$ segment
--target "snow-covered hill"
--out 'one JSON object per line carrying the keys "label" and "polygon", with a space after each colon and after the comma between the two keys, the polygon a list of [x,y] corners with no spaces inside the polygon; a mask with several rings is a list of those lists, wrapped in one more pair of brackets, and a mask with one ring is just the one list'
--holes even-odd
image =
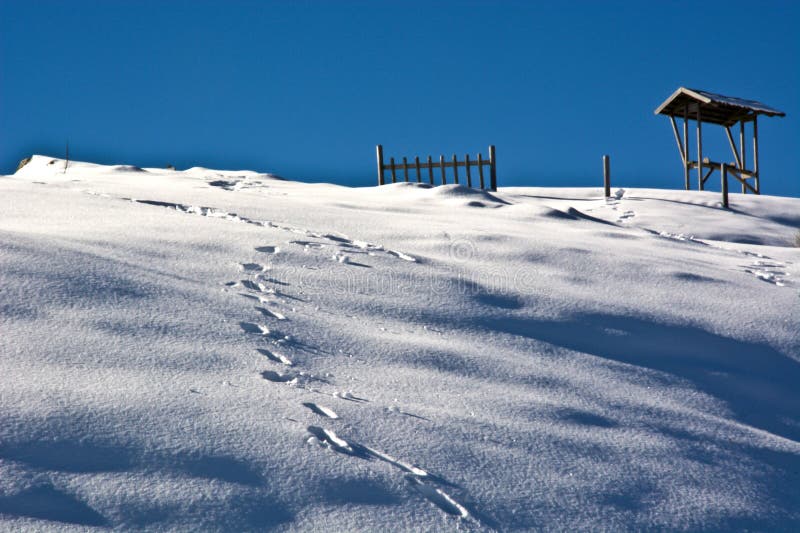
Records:
{"label": "snow-covered hill", "polygon": [[599,189],[503,188],[493,194],[452,186],[401,184],[361,189],[286,181],[266,174],[196,168],[185,171],[92,165],[38,156],[12,176],[0,177],[0,530],[82,530],[111,527],[156,530],[448,531],[581,530],[800,530],[800,249],[789,247],[800,226],[800,199],[731,195],[731,211],[720,210],[716,193],[632,189],[607,202]]}

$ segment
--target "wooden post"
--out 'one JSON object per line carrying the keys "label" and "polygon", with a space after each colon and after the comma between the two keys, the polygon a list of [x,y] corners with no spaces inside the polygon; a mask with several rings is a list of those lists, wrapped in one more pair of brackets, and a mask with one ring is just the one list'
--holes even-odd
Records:
{"label": "wooden post", "polygon": [[[739,159],[741,164],[740,169],[745,171],[746,167],[746,160],[745,137],[745,127],[744,120],[740,120],[739,145],[740,151],[739,149],[740,155]],[[742,193],[746,195],[747,187],[742,183]]]}
{"label": "wooden post", "polygon": [[490,169],[490,188],[493,192],[497,190],[496,165],[496,154],[494,145],[489,145]]}
{"label": "wooden post", "polygon": [[429,183],[434,186],[434,177],[433,168],[432,157],[429,155],[427,159],[428,170],[429,176]]}
{"label": "wooden post", "polygon": [[396,183],[396,175],[395,168],[396,170],[395,163],[395,162],[393,157],[391,157],[390,160],[390,166],[392,181],[392,183]]}
{"label": "wooden post", "polygon": [[690,179],[690,169],[689,165],[690,157],[689,153],[688,124],[688,104],[684,106],[683,134],[684,152],[685,155],[684,166],[685,190],[691,190]]}
{"label": "wooden post", "polygon": [[69,163],[69,142],[67,138],[66,144],[65,155],[65,159],[64,174],[66,173]]}
{"label": "wooden post", "polygon": [[697,158],[698,180],[698,186],[699,190],[704,191],[703,174],[702,138],[702,127],[700,106],[698,102],[696,118],[697,122]]}
{"label": "wooden post", "polygon": [[721,162],[720,166],[720,170],[722,178],[721,186],[723,203],[723,207],[727,209],[729,207],[728,190],[728,185],[727,168],[725,164]]}
{"label": "wooden post", "polygon": [[754,164],[753,171],[755,175],[755,184],[756,194],[760,194],[760,179],[758,151],[758,137],[757,114],[753,118],[753,153],[754,157],[753,166]]}
{"label": "wooden post", "polygon": [[607,155],[603,155],[603,166],[604,188],[604,194],[606,198],[610,198],[611,194],[611,187],[610,164],[610,157]]}
{"label": "wooden post", "polygon": [[378,144],[376,147],[377,156],[378,178],[378,185],[384,185],[384,173],[383,156],[383,152],[382,145]]}
{"label": "wooden post", "polygon": [[467,178],[467,186],[471,188],[472,186],[471,178],[470,161],[469,154],[466,154],[465,157],[466,176]]}
{"label": "wooden post", "polygon": [[454,182],[455,184],[459,184],[458,170],[457,165],[458,163],[456,154],[453,154],[453,158],[454,178]]}
{"label": "wooden post", "polygon": [[421,182],[420,165],[419,157],[415,155],[415,160],[416,172],[417,182],[419,183]]}
{"label": "wooden post", "polygon": [[440,165],[441,171],[442,185],[446,185],[446,173],[444,156],[440,154]]}
{"label": "wooden post", "polygon": [[405,182],[409,182],[408,175],[408,165],[407,158],[403,156],[403,162],[404,178]]}
{"label": "wooden post", "polygon": [[483,154],[479,153],[477,158],[480,184],[480,188],[483,190],[485,188],[484,183],[483,166],[482,155]]}

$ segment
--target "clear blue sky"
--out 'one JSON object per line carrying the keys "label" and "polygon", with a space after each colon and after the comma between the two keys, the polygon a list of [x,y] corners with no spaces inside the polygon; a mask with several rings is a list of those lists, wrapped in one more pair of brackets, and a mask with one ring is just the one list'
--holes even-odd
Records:
{"label": "clear blue sky", "polygon": [[[603,153],[611,154],[615,186],[682,187],[682,172],[668,120],[652,111],[680,85],[758,100],[787,112],[787,117],[759,121],[763,192],[800,197],[800,2],[794,1],[387,2],[83,1],[0,0],[0,173],[11,173],[20,158],[35,152],[61,156],[68,138],[73,159],[152,166],[246,168],[277,173],[292,179],[372,186],[376,179],[374,145],[381,142],[390,156],[486,152],[487,144],[497,145],[499,185],[599,185]],[[711,159],[731,160],[723,131],[708,131],[705,139]]]}

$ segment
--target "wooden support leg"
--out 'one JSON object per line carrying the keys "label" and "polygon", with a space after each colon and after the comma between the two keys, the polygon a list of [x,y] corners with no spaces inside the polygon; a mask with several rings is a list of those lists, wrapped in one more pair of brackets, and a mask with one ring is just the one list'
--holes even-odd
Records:
{"label": "wooden support leg", "polygon": [[758,133],[757,116],[754,116],[753,121],[753,137],[754,165],[753,169],[755,176],[755,184],[756,194],[760,194],[761,191],[760,186],[760,173],[759,169],[758,146]]}
{"label": "wooden support leg", "polygon": [[690,179],[690,172],[689,161],[690,157],[689,150],[689,141],[688,134],[689,136],[688,123],[688,105],[684,105],[683,129],[684,163],[685,190],[691,190]]}
{"label": "wooden support leg", "polygon": [[696,115],[697,125],[697,163],[698,185],[699,190],[704,190],[703,169],[702,140],[702,130],[701,113],[699,104]]}
{"label": "wooden support leg", "polygon": [[727,209],[729,207],[727,169],[724,163],[720,165],[721,179],[721,187],[722,193],[723,207]]}

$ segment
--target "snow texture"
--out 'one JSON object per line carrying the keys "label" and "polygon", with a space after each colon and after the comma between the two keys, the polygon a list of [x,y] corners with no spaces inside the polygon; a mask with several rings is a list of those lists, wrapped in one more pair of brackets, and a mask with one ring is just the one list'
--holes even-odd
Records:
{"label": "snow texture", "polygon": [[37,156],[14,175],[0,178],[0,530],[84,531],[105,528],[164,530],[427,531],[599,530],[799,530],[800,519],[800,249],[790,247],[800,223],[800,199],[731,194],[731,210],[722,210],[717,193],[625,189],[606,201],[600,189],[502,188],[496,193],[403,183],[363,189],[286,181],[268,174],[195,168],[183,171],[89,164]]}

